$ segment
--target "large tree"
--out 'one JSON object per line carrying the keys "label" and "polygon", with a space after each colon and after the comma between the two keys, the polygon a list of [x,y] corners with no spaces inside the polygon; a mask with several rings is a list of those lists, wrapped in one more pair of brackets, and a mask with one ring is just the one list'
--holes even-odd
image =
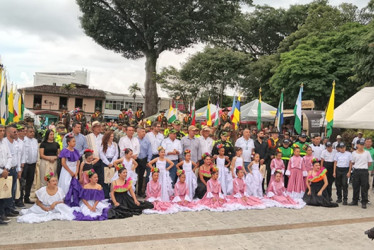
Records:
{"label": "large tree", "polygon": [[251,0],[132,0],[76,0],[83,14],[81,24],[87,35],[93,38],[97,43],[106,48],[122,54],[126,58],[134,59],[146,57],[145,69],[146,73],[145,88],[145,115],[156,114],[158,98],[156,84],[156,64],[160,54],[166,50],[176,50],[180,51],[194,43],[207,41],[219,33],[234,17],[240,13],[240,3],[251,3]]}

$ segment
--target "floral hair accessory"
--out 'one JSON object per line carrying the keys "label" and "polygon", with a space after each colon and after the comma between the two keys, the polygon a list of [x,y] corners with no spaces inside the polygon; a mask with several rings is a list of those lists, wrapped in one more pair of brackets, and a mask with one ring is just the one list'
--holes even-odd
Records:
{"label": "floral hair accessory", "polygon": [[124,148],[123,151],[126,151],[127,148]]}
{"label": "floral hair accessory", "polygon": [[187,149],[184,151],[184,153],[185,155],[191,153],[191,150]]}
{"label": "floral hair accessory", "polygon": [[243,170],[243,167],[242,166],[238,166],[237,169],[239,170]]}
{"label": "floral hair accessory", "polygon": [[283,174],[281,170],[280,171],[279,169],[275,171],[275,175],[279,173],[279,174]]}
{"label": "floral hair accessory", "polygon": [[279,147],[276,152],[278,153],[282,153],[282,151]]}
{"label": "floral hair accessory", "polygon": [[159,171],[160,170],[156,167],[153,167],[151,170],[152,173],[158,173]]}
{"label": "floral hair accessory", "polygon": [[117,166],[115,167],[117,171],[118,171],[123,168],[125,167],[121,164],[117,164]]}
{"label": "floral hair accessory", "polygon": [[158,152],[159,152],[165,149],[161,146],[160,146],[157,148]]}
{"label": "floral hair accessory", "polygon": [[48,182],[54,175],[54,173],[52,172],[48,173],[44,178],[44,180]]}
{"label": "floral hair accessory", "polygon": [[293,147],[296,148],[300,148],[298,144],[293,144]]}
{"label": "floral hair accessory", "polygon": [[315,158],[314,157],[311,161],[312,164],[317,163],[319,161]]}
{"label": "floral hair accessory", "polygon": [[94,175],[96,172],[95,173],[94,169],[90,169],[88,172],[88,176],[90,177]]}
{"label": "floral hair accessory", "polygon": [[306,149],[310,146],[309,145],[308,143],[305,143],[302,148],[304,150],[308,150]]}
{"label": "floral hair accessory", "polygon": [[211,155],[207,152],[203,154],[202,157],[204,159],[209,156]]}
{"label": "floral hair accessory", "polygon": [[214,165],[211,169],[211,173],[213,174],[214,173],[218,173],[219,171],[219,169],[215,166]]}
{"label": "floral hair accessory", "polygon": [[179,176],[185,173],[185,171],[181,169],[180,169],[178,170],[177,171],[177,176]]}
{"label": "floral hair accessory", "polygon": [[67,137],[72,138],[74,137],[73,133],[69,133],[68,135],[67,133]]}
{"label": "floral hair accessory", "polygon": [[85,148],[84,153],[92,153],[95,152],[91,149],[86,149]]}
{"label": "floral hair accessory", "polygon": [[224,145],[222,144],[218,144],[217,147],[219,149],[224,147]]}

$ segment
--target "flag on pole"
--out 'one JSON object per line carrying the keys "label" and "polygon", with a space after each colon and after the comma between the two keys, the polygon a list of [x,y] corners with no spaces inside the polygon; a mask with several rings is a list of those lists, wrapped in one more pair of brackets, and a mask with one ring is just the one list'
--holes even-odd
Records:
{"label": "flag on pole", "polygon": [[294,109],[293,113],[295,117],[294,126],[295,131],[299,134],[301,134],[301,128],[302,106],[302,100],[303,84],[301,84],[297,100]]}
{"label": "flag on pole", "polygon": [[333,86],[330,98],[327,109],[326,115],[327,127],[326,126],[327,130],[326,136],[329,138],[331,136],[333,128],[334,112],[335,91],[335,81],[333,81]]}
{"label": "flag on pole", "polygon": [[12,86],[9,93],[8,100],[8,115],[7,124],[12,123],[14,118],[14,99],[13,88],[13,84]]}
{"label": "flag on pole", "polygon": [[195,106],[195,102],[194,100],[193,105],[191,109],[191,125],[196,125],[196,121]]}
{"label": "flag on pole", "polygon": [[4,80],[2,83],[2,85],[0,97],[0,104],[1,120],[1,124],[5,126],[8,118],[8,106],[7,89],[7,82],[5,77]]}
{"label": "flag on pole", "polygon": [[21,111],[20,119],[23,120],[24,118],[24,108],[25,110],[24,103],[24,90],[21,95],[20,93],[20,113]]}
{"label": "flag on pole", "polygon": [[234,113],[236,102],[236,96],[233,97],[233,102],[232,107],[229,113],[228,114],[229,118],[230,116],[230,121],[234,120],[233,119]]}
{"label": "flag on pole", "polygon": [[17,86],[16,89],[14,92],[14,103],[13,101],[14,109],[14,119],[13,117],[14,122],[19,122],[20,120],[20,106],[19,108],[20,95],[18,91],[17,90]]}
{"label": "flag on pole", "polygon": [[207,126],[212,126],[211,112],[210,105],[210,97],[208,100],[207,111],[206,111],[207,113],[206,114]]}
{"label": "flag on pole", "polygon": [[217,127],[219,124],[220,119],[219,114],[219,103],[217,102],[216,110],[215,112],[215,116],[214,127]]}
{"label": "flag on pole", "polygon": [[232,123],[234,123],[235,129],[236,130],[238,129],[240,122],[240,101],[241,99],[239,94],[237,101],[236,101],[234,110],[233,115]]}
{"label": "flag on pole", "polygon": [[279,132],[281,132],[283,123],[283,95],[284,89],[282,89],[280,100],[278,106],[276,117],[277,118],[277,122],[276,127],[277,127]]}
{"label": "flag on pole", "polygon": [[262,100],[261,93],[262,91],[260,86],[259,93],[259,98],[257,110],[257,129],[260,130],[261,130],[261,106]]}
{"label": "flag on pole", "polygon": [[173,108],[171,104],[169,110],[167,117],[168,119],[168,123],[171,123],[177,119],[176,109]]}

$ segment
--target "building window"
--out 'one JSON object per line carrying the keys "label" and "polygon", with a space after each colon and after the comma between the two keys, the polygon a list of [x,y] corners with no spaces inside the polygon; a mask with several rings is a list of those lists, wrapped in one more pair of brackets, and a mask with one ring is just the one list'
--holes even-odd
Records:
{"label": "building window", "polygon": [[[114,110],[121,110],[123,108],[124,102],[122,101],[108,101],[108,99],[105,103],[105,109]],[[96,106],[96,102],[100,100],[96,100],[95,102],[95,106]],[[100,107],[101,109],[101,106]]]}
{"label": "building window", "polygon": [[99,108],[101,112],[102,110],[102,100],[95,100],[95,111],[97,107],[98,108]]}
{"label": "building window", "polygon": [[143,103],[135,103],[135,107],[134,104],[134,102],[126,102],[125,104],[125,108],[129,109],[133,109],[131,110],[136,111],[138,107],[141,107],[143,110]]}
{"label": "building window", "polygon": [[40,109],[41,107],[42,99],[42,95],[34,95],[33,105],[34,109]]}
{"label": "building window", "polygon": [[78,107],[82,109],[83,103],[83,99],[81,98],[75,98],[75,108],[79,108]]}
{"label": "building window", "polygon": [[60,97],[59,102],[59,109],[61,109],[65,107],[66,108],[67,108],[67,104],[68,98],[66,97]]}

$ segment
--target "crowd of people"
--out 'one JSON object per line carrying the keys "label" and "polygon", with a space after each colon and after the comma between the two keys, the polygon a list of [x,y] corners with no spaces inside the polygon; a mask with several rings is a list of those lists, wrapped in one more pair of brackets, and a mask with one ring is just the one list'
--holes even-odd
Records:
{"label": "crowd of people", "polygon": [[[367,208],[369,187],[374,184],[369,178],[369,171],[373,172],[374,149],[370,138],[364,139],[361,132],[352,142],[352,150],[347,150],[339,135],[335,143],[316,135],[309,139],[306,133],[295,135],[286,129],[280,132],[270,127],[259,130],[247,127],[234,131],[231,124],[225,120],[224,113],[219,127],[198,126],[190,125],[191,119],[177,120],[168,125],[163,112],[150,124],[142,120],[144,114],[140,109],[133,120],[123,114],[117,122],[104,123],[99,112],[91,121],[84,124],[64,113],[60,116],[60,122],[44,131],[39,141],[35,137],[36,130],[31,119],[6,126],[0,126],[0,175],[11,191],[0,193],[0,224],[8,224],[10,217],[17,217],[18,222],[32,223],[53,220],[101,220],[128,217],[145,213],[173,213],[181,211],[232,211],[242,209],[262,209],[273,206],[300,209],[306,205],[336,207],[340,202],[344,205],[357,205],[360,200],[362,208]],[[348,204],[348,186],[351,181],[353,188],[353,200]],[[332,201],[332,187],[335,181],[337,200]],[[35,203],[31,197],[32,186],[37,187]],[[32,204],[31,208],[25,209],[25,204]],[[20,192],[17,196],[17,179]]]}

